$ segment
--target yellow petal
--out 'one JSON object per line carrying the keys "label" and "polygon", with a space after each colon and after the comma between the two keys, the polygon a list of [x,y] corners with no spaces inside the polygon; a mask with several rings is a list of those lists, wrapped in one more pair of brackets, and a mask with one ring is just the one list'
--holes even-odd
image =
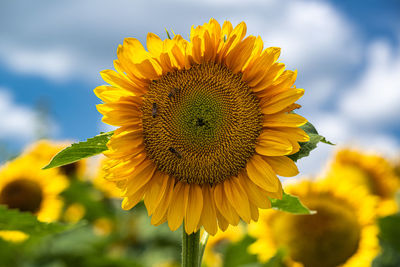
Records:
{"label": "yellow petal", "polygon": [[238,176],[239,181],[243,188],[246,192],[250,202],[257,206],[257,207],[265,209],[271,207],[271,204],[268,198],[268,196],[266,192],[250,180],[245,172],[241,172]]}
{"label": "yellow petal", "polygon": [[187,206],[189,189],[189,185],[181,182],[178,182],[174,189],[174,191],[168,211],[168,225],[172,232],[179,228],[182,223],[184,216],[185,215]]}
{"label": "yellow petal", "polygon": [[246,223],[250,223],[251,217],[249,202],[247,195],[245,191],[241,186],[237,178],[233,177],[224,181],[224,187],[227,198],[230,203],[235,209],[236,211],[239,215]]}
{"label": "yellow petal", "polygon": [[237,72],[241,71],[242,67],[246,64],[253,51],[253,49],[256,38],[255,36],[249,36],[240,43],[233,49],[231,51],[226,57],[225,60],[227,67],[231,69],[233,73],[237,73]]}
{"label": "yellow petal", "polygon": [[243,76],[243,80],[247,82],[250,87],[254,87],[258,85],[265,77],[270,75],[274,72],[269,70],[272,65],[277,59],[280,53],[280,48],[274,47],[270,47],[265,50],[260,57],[258,57],[250,67],[244,71]]}
{"label": "yellow petal", "polygon": [[269,192],[275,192],[279,190],[279,180],[274,172],[267,162],[263,160],[261,156],[255,154],[248,162],[246,168],[248,176],[254,183],[263,189]]}
{"label": "yellow petal", "polygon": [[276,113],[284,109],[295,102],[296,101],[303,96],[304,92],[304,89],[291,89],[270,98],[270,99],[263,101],[262,99],[260,104],[262,113],[265,114],[271,114]]}
{"label": "yellow petal", "polygon": [[203,207],[203,198],[202,191],[200,186],[196,184],[191,184],[189,187],[189,192],[186,212],[185,219],[185,230],[187,234],[190,234],[196,231],[197,226],[200,219]]}
{"label": "yellow petal", "polygon": [[226,196],[224,188],[224,183],[220,183],[215,186],[214,193],[214,197],[216,206],[219,211],[223,217],[225,217],[228,222],[233,225],[237,225],[240,219],[239,216],[235,210],[229,202]]}
{"label": "yellow petal", "polygon": [[104,85],[103,85],[95,88],[94,91],[95,95],[105,102],[114,102],[116,101],[123,96],[130,95],[132,95],[132,93],[126,90],[122,90],[118,88],[110,86]]}
{"label": "yellow petal", "polygon": [[203,200],[203,207],[200,222],[204,227],[207,232],[212,235],[215,235],[218,229],[217,225],[216,214],[216,209],[213,194],[213,188],[206,184],[202,186]]}
{"label": "yellow petal", "polygon": [[279,156],[275,157],[264,157],[264,158],[276,173],[281,176],[288,177],[296,176],[299,172],[297,167],[295,163],[289,158],[285,156]]}
{"label": "yellow petal", "polygon": [[164,195],[167,188],[169,178],[168,175],[161,173],[157,171],[149,182],[148,185],[148,189],[145,195],[144,199],[144,203],[148,212],[149,217],[154,211],[159,204]]}
{"label": "yellow petal", "polygon": [[150,160],[146,160],[141,164],[137,166],[132,174],[132,175],[127,182],[126,188],[123,193],[123,196],[128,196],[133,194],[147,184],[150,179],[152,178],[156,168],[155,164],[151,161]]}
{"label": "yellow petal", "polygon": [[138,92],[138,90],[134,88],[137,86],[131,81],[125,77],[116,72],[112,70],[104,70],[100,72],[100,74],[104,81],[108,83],[113,86],[125,89],[126,90],[134,92]]}
{"label": "yellow petal", "polygon": [[256,152],[262,155],[267,156],[278,156],[287,155],[291,153],[293,149],[292,143],[284,136],[275,136],[271,135],[261,134],[258,139],[258,141],[256,144]]}
{"label": "yellow petal", "polygon": [[251,203],[250,204],[251,217],[253,221],[258,221],[259,217],[259,211],[257,206]]}
{"label": "yellow petal", "polygon": [[297,70],[293,71],[289,70],[285,70],[272,84],[263,90],[262,94],[261,95],[262,97],[266,97],[268,98],[288,90],[293,86],[296,80],[297,76]]}
{"label": "yellow petal", "polygon": [[156,57],[157,57],[161,54],[163,47],[163,43],[159,36],[156,35],[152,33],[148,33],[147,38],[147,48],[150,53]]}
{"label": "yellow petal", "polygon": [[173,195],[175,179],[170,177],[168,177],[166,189],[164,194],[160,200],[159,204],[156,208],[152,216],[151,220],[151,224],[156,225],[158,225],[166,221],[167,217],[167,213]]}
{"label": "yellow petal", "polygon": [[253,92],[258,92],[258,94],[263,94],[270,85],[284,72],[285,66],[283,63],[274,63],[268,70],[263,77],[262,80],[252,87]]}
{"label": "yellow petal", "polygon": [[307,120],[303,117],[297,114],[293,114],[279,113],[281,114],[276,114],[265,116],[264,116],[262,124],[265,127],[299,127],[307,123]]}
{"label": "yellow petal", "polygon": [[228,228],[229,224],[228,222],[221,214],[218,210],[219,209],[216,209],[216,213],[218,221],[218,225],[221,230],[224,231]]}
{"label": "yellow petal", "polygon": [[124,210],[128,210],[132,208],[138,203],[142,200],[147,188],[145,186],[136,191],[135,193],[124,198],[121,205]]}

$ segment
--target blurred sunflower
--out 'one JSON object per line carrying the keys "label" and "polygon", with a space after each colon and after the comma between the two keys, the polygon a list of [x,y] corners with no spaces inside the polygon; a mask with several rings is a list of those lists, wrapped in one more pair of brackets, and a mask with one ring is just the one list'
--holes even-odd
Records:
{"label": "blurred sunflower", "polygon": [[116,182],[121,189],[124,199],[122,205],[123,209],[131,209],[143,198],[153,225],[158,225],[167,221],[171,230],[176,230],[184,222],[186,233],[196,232],[202,225],[212,235],[216,233],[218,228],[225,231],[229,224],[237,225],[241,219],[248,223],[258,219],[258,208],[270,208],[268,197],[277,198],[282,197],[282,187],[277,175],[294,176],[299,172],[293,161],[286,156],[297,152],[300,147],[298,142],[308,142],[309,136],[298,127],[306,123],[306,119],[290,112],[301,106],[294,104],[303,94],[305,90],[294,87],[297,71],[284,70],[286,65],[277,62],[280,52],[280,48],[272,47],[264,49],[261,37],[246,36],[246,25],[242,22],[234,28],[228,20],[221,26],[216,20],[212,19],[202,26],[192,27],[189,42],[177,34],[171,39],[161,40],[157,35],[149,33],[147,37],[147,52],[137,39],[127,37],[117,51],[118,59],[113,62],[117,71],[107,70],[100,73],[108,85],[96,87],[95,93],[104,103],[97,106],[104,122],[118,127],[108,144],[109,150],[104,154],[111,159],[106,179]]}
{"label": "blurred sunflower", "polygon": [[381,216],[393,213],[398,209],[394,198],[395,194],[399,189],[400,182],[395,173],[394,166],[387,160],[383,157],[376,154],[367,154],[359,151],[347,149],[342,149],[337,151],[333,161],[326,175],[326,178],[338,182],[344,181],[347,183],[349,182],[356,186],[361,185],[365,187],[370,193],[380,197],[380,204],[378,209]]}
{"label": "blurred sunflower", "polygon": [[[42,167],[49,163],[52,158],[59,152],[68,146],[68,142],[54,142],[47,140],[41,140],[34,143],[27,148],[24,152],[24,154],[29,155],[37,160]],[[82,160],[66,165],[57,168],[61,173],[71,178],[82,178],[86,171],[86,160]]]}
{"label": "blurred sunflower", "polygon": [[30,212],[36,215],[40,221],[49,222],[56,220],[59,216],[62,208],[62,202],[58,195],[68,186],[68,180],[56,170],[41,170],[39,162],[26,155],[18,158],[13,161],[6,164],[0,169],[0,204],[5,205],[11,209],[17,209],[24,212]]}
{"label": "blurred sunflower", "polygon": [[236,242],[243,238],[245,231],[245,229],[241,223],[236,226],[232,226],[228,228],[225,232],[220,231],[219,230],[215,236],[210,236],[208,240],[207,245],[204,252],[204,263],[209,267],[218,267],[222,266],[223,262],[222,256],[220,252],[218,251],[220,246],[226,245],[227,243]]}
{"label": "blurred sunflower", "polygon": [[18,243],[23,242],[29,238],[29,235],[25,233],[20,231],[10,230],[4,230],[0,231],[0,238],[6,241],[14,243]]}
{"label": "blurred sunflower", "polygon": [[106,158],[102,158],[99,163],[99,165],[97,168],[97,172],[92,182],[95,187],[102,192],[103,192],[106,197],[111,198],[120,198],[121,193],[119,188],[117,187],[115,183],[105,179],[106,175],[105,167],[106,169],[108,164],[108,159]]}
{"label": "blurred sunflower", "polygon": [[313,215],[295,215],[283,212],[273,211],[266,211],[260,214],[260,223],[249,225],[249,234],[257,238],[256,242],[249,247],[250,252],[258,255],[260,260],[264,262],[271,258],[276,253],[277,249],[285,249],[287,257],[286,262],[288,266],[325,267],[341,266],[346,267],[363,267],[370,266],[372,261],[379,251],[379,245],[377,236],[378,230],[374,223],[377,198],[371,195],[361,186],[355,187],[349,184],[343,184],[331,183],[327,180],[319,182],[304,181],[289,187],[284,191],[297,195],[306,206],[317,213]]}

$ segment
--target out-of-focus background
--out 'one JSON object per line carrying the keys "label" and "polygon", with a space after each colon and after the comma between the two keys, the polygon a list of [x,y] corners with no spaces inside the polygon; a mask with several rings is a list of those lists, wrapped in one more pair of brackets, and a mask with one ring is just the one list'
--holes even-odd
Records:
{"label": "out-of-focus background", "polygon": [[[373,0],[355,1],[264,0],[260,1],[218,0],[192,1],[126,1],[23,1],[0,1],[0,162],[17,154],[27,144],[38,138],[45,137],[56,139],[82,140],[110,129],[101,122],[101,117],[94,106],[100,102],[92,92],[95,87],[104,83],[98,74],[101,70],[111,68],[116,55],[116,49],[125,37],[134,37],[145,43],[147,32],[153,32],[166,39],[165,28],[186,37],[192,25],[204,24],[213,16],[222,24],[225,19],[235,24],[245,20],[249,34],[260,35],[268,46],[282,46],[281,61],[290,69],[298,69],[297,86],[307,91],[300,102],[304,107],[298,112],[308,118],[326,138],[335,143],[376,150],[389,156],[395,155],[400,149],[400,49],[400,2],[396,0],[378,1]],[[315,174],[329,157],[334,148],[325,145],[321,145],[310,157],[299,161],[301,174]]]}

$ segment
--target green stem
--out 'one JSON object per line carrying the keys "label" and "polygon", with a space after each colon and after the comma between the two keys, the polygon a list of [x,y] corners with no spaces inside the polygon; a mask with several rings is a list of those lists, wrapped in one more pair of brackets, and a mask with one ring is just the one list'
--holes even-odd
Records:
{"label": "green stem", "polygon": [[182,238],[182,267],[199,267],[199,248],[200,234],[200,230],[195,233],[188,235],[185,230],[185,228],[183,225],[182,229],[183,233]]}

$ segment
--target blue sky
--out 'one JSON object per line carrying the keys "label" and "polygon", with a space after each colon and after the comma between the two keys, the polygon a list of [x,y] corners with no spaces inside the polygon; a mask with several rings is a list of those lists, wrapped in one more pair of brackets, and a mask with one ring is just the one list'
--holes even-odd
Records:
{"label": "blue sky", "polygon": [[[296,85],[307,90],[301,102],[303,108],[300,113],[309,119],[324,136],[340,145],[350,145],[394,156],[400,150],[400,104],[400,45],[400,2],[393,0],[383,1],[373,0],[358,1],[255,0],[157,1],[151,0],[143,2],[123,0],[113,1],[0,1],[0,162],[8,155],[15,154],[40,135],[42,129],[48,129],[47,136],[59,140],[82,140],[109,129],[102,121],[94,106],[100,102],[92,92],[95,87],[104,83],[100,78],[99,71],[112,67],[112,62],[116,57],[116,49],[125,37],[135,37],[144,42],[147,32],[153,32],[165,38],[164,28],[172,29],[186,37],[191,26],[201,24],[213,17],[222,23],[226,18],[235,24],[244,21],[248,24],[248,34],[260,35],[268,46],[282,46],[281,61],[285,63],[288,69],[299,69]],[[316,173],[332,152],[333,148],[321,145],[319,149],[300,163],[303,173]],[[47,110],[48,119],[38,119],[38,106]]]}

